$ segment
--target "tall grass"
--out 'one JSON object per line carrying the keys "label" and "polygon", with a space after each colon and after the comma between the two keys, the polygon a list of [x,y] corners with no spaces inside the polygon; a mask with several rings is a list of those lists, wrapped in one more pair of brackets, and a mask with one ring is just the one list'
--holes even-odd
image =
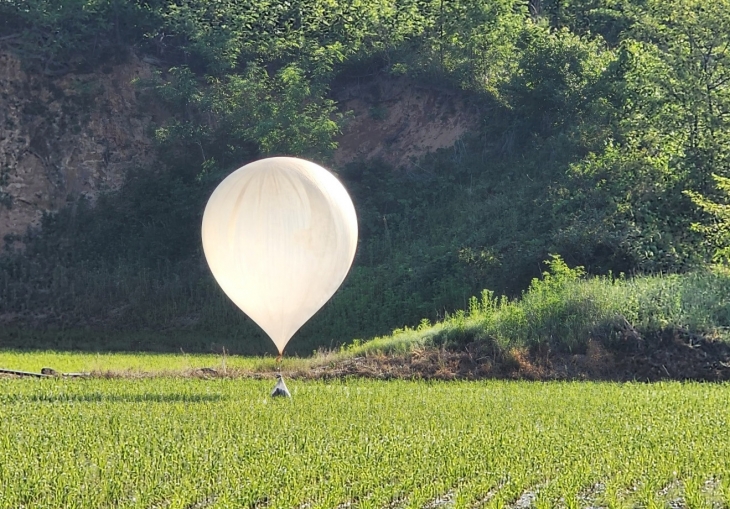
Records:
{"label": "tall grass", "polygon": [[488,342],[499,348],[548,346],[562,351],[583,352],[592,337],[611,342],[617,329],[630,328],[645,336],[667,329],[673,329],[730,340],[730,271],[719,266],[687,274],[641,276],[632,278],[609,276],[585,277],[582,268],[569,268],[559,256],[548,261],[549,269],[541,278],[533,280],[528,289],[518,298],[496,297],[493,292],[484,289],[480,298],[472,297],[468,309],[457,311],[433,326],[425,320],[418,328],[397,329],[393,334],[350,347],[356,353],[401,351],[421,345],[461,345],[471,342]]}

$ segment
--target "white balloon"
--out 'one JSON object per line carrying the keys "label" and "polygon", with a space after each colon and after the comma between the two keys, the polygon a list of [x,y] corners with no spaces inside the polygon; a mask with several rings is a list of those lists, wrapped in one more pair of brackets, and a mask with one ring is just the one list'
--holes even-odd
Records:
{"label": "white balloon", "polygon": [[334,175],[315,163],[291,157],[274,157],[253,162],[238,169],[225,178],[213,192],[204,211],[202,226],[202,240],[205,257],[216,280],[230,299],[269,335],[281,354],[293,334],[326,303],[342,283],[351,266],[356,251],[358,230],[356,213],[348,193]]}

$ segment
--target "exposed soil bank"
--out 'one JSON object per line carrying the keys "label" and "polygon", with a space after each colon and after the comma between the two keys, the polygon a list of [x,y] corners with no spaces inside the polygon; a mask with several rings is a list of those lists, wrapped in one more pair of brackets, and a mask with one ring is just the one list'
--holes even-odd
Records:
{"label": "exposed soil bank", "polygon": [[607,348],[601,341],[591,339],[585,353],[577,354],[554,352],[547,349],[513,349],[506,352],[497,353],[482,345],[473,343],[460,350],[440,349],[425,349],[398,356],[373,356],[348,359],[306,371],[287,373],[291,377],[312,378],[328,378],[350,376],[360,376],[376,378],[469,379],[581,380],[627,381],[691,380],[698,381],[730,381],[730,347],[727,343],[674,331],[666,331],[651,338],[624,336]]}

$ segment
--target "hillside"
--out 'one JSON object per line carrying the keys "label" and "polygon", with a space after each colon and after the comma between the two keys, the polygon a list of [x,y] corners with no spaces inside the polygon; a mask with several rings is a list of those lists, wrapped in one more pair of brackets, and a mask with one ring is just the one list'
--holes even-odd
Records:
{"label": "hillside", "polygon": [[261,333],[217,289],[200,254],[199,224],[205,200],[217,183],[232,170],[259,157],[288,154],[313,159],[336,171],[354,198],[361,227],[356,263],[342,289],[291,343],[292,351],[306,353],[441,318],[469,305],[469,298],[486,288],[515,298],[542,272],[551,252],[594,275],[684,273],[727,259],[727,223],[722,176],[730,176],[730,4],[704,1],[646,2],[617,1],[576,5],[554,2],[375,1],[366,5],[300,0],[274,8],[266,3],[208,2],[41,0],[31,3],[12,0],[0,4],[0,226],[5,242],[0,259],[0,345],[62,348],[228,350],[258,354],[271,348]]}
{"label": "hillside", "polygon": [[[139,104],[134,80],[151,77],[156,68],[132,53],[124,63],[106,65],[94,72],[83,74],[69,72],[58,78],[25,71],[19,58],[6,50],[0,54],[0,133],[4,172],[3,199],[9,204],[0,210],[0,236],[22,236],[29,227],[38,227],[44,212],[56,212],[68,202],[84,197],[94,202],[99,193],[118,190],[129,170],[139,166],[152,167],[158,162],[154,155],[153,124],[165,111],[158,111],[156,116]],[[337,100],[339,112],[349,116],[342,133],[334,137],[337,146],[332,155],[331,167],[339,170],[351,163],[378,159],[396,168],[411,169],[415,161],[439,149],[450,148],[465,134],[478,128],[478,114],[457,91],[440,89],[404,78],[379,78],[360,84],[349,84],[331,93]]]}
{"label": "hillside", "polygon": [[2,195],[5,206],[0,207],[0,236],[22,236],[29,227],[38,227],[43,213],[55,211],[81,196],[94,200],[100,192],[119,189],[126,172],[134,165],[153,163],[153,139],[149,136],[150,118],[137,106],[132,79],[150,75],[149,66],[133,58],[123,64],[110,65],[91,73],[71,73],[55,78],[24,69],[21,60],[8,50],[0,50],[0,164],[3,168]]}

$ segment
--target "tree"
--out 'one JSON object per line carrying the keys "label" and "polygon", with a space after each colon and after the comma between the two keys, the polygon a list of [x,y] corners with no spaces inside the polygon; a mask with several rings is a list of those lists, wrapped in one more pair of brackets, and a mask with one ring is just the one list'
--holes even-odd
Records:
{"label": "tree", "polygon": [[686,195],[690,197],[693,203],[709,216],[709,221],[703,222],[696,222],[692,224],[692,229],[702,234],[706,242],[706,246],[711,253],[713,261],[726,263],[730,263],[730,204],[727,203],[730,199],[730,178],[714,174],[712,176],[721,197],[720,199],[726,203],[719,203],[708,198],[695,191],[685,191]]}

